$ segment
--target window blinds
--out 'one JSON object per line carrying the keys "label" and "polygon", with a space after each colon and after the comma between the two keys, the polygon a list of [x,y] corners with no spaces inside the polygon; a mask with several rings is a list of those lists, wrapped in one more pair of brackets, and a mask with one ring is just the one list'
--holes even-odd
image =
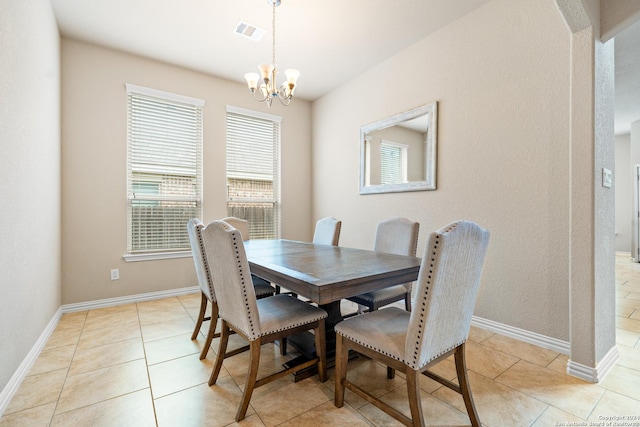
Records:
{"label": "window blinds", "polygon": [[128,253],[160,252],[189,250],[190,246],[186,226],[190,218],[201,217],[202,171],[202,101],[127,84],[128,100]]}
{"label": "window blinds", "polygon": [[227,111],[227,197],[228,215],[246,219],[250,224],[250,239],[273,238],[279,237],[280,224],[279,187],[279,158],[280,124],[279,118],[263,117],[229,111]]}
{"label": "window blinds", "polygon": [[404,159],[406,158],[406,150],[398,146],[384,143],[380,144],[381,168],[381,184],[395,184],[404,182],[406,179],[406,168]]}

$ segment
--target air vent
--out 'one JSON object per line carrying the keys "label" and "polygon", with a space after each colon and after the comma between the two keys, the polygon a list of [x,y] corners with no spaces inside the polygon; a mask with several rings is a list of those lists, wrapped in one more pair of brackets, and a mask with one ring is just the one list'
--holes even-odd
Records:
{"label": "air vent", "polygon": [[235,28],[234,33],[241,35],[255,41],[259,41],[265,33],[265,30],[262,29],[242,21],[239,21]]}

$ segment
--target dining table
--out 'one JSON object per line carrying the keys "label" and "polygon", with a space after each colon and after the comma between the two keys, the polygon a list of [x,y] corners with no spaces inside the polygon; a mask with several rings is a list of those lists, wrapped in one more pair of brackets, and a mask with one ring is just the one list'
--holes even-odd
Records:
{"label": "dining table", "polygon": [[[325,322],[327,359],[331,365],[335,355],[335,335],[334,326],[343,319],[339,304],[342,299],[391,286],[415,281],[419,274],[421,259],[416,257],[393,254],[339,246],[325,245],[282,239],[266,239],[245,241],[245,250],[251,273],[290,291],[328,311],[328,316]],[[287,340],[301,353],[299,359],[307,359],[316,356],[312,337],[307,334],[301,334]],[[314,373],[302,372],[295,376],[296,381]],[[286,363],[295,364],[301,360],[293,360]]]}

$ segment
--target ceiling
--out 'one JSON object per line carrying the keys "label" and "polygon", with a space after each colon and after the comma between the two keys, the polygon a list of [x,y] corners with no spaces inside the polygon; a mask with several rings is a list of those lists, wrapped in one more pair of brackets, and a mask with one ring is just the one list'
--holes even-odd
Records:
{"label": "ceiling", "polygon": [[[60,31],[63,36],[104,46],[207,73],[238,82],[244,82],[243,74],[257,70],[257,63],[271,62],[271,31],[272,7],[266,0],[51,0]],[[301,72],[296,96],[303,99],[314,100],[432,33],[488,2],[490,0],[393,0],[282,0],[282,4],[276,8],[276,58],[280,69],[295,68]],[[630,122],[640,119],[640,31],[640,24],[635,24],[616,37],[616,133],[628,132]],[[266,30],[264,37],[257,42],[233,33],[240,20]]]}

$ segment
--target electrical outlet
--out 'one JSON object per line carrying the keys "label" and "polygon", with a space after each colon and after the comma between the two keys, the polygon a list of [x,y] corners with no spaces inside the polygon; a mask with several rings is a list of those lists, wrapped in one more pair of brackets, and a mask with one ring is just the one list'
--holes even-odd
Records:
{"label": "electrical outlet", "polygon": [[119,269],[111,269],[111,280],[119,280]]}

